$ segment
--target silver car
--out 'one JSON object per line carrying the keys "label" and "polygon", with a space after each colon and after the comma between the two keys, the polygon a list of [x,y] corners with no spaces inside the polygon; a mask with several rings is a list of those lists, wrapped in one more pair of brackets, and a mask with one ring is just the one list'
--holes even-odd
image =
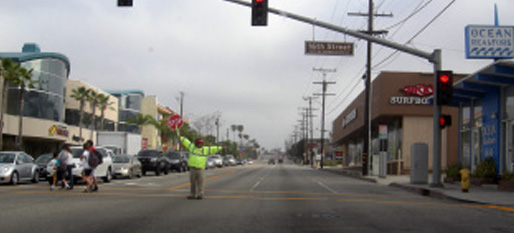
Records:
{"label": "silver car", "polygon": [[22,181],[31,181],[34,183],[39,183],[39,174],[37,166],[34,162],[34,159],[29,155],[24,152],[16,151],[2,151],[0,154],[0,183],[10,183],[15,185]]}
{"label": "silver car", "polygon": [[136,156],[130,155],[114,155],[112,158],[113,164],[113,168],[114,172],[113,173],[114,177],[126,177],[130,179],[131,179],[135,176],[139,177],[138,178],[142,177],[141,163],[139,161]]}

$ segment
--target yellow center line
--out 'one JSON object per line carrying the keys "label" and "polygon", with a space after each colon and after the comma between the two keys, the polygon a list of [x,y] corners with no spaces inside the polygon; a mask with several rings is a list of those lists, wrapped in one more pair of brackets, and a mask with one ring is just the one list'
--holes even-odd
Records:
{"label": "yellow center line", "polygon": [[[276,201],[331,201],[351,203],[364,203],[387,204],[421,205],[429,206],[452,207],[457,207],[474,209],[483,208],[492,209],[514,213],[514,208],[494,205],[466,204],[455,204],[431,202],[418,202],[410,201],[388,200],[364,199],[334,199],[326,197],[262,197],[247,195],[207,195],[205,199],[221,199],[234,200],[238,199],[243,200],[253,200]],[[162,194],[150,193],[128,193],[106,192],[85,193],[81,192],[63,192],[36,190],[12,190],[10,191],[2,191],[1,193],[33,194],[69,195],[76,196],[107,196],[130,197],[144,197],[167,198],[185,198],[186,194],[160,193]],[[220,175],[212,177],[213,178],[232,174],[235,172],[231,172]]]}
{"label": "yellow center line", "polygon": [[[209,177],[204,179],[204,181],[207,181],[220,178],[222,177],[236,173],[236,172],[237,171],[233,170],[231,171],[217,175]],[[190,186],[190,182],[186,183],[171,187],[166,189],[166,190],[171,191],[180,189],[186,187]]]}

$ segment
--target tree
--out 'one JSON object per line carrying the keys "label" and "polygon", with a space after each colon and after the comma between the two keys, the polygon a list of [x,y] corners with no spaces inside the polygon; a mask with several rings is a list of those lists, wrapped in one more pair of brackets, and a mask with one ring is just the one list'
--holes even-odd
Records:
{"label": "tree", "polygon": [[237,125],[231,125],[231,129],[233,132],[233,136],[235,142],[235,132],[236,132],[238,128]]}
{"label": "tree", "polygon": [[89,97],[89,94],[91,90],[83,86],[77,88],[72,90],[71,98],[72,98],[77,101],[79,101],[79,140],[82,140],[82,131],[84,110],[85,104]]}
{"label": "tree", "polygon": [[1,75],[3,83],[2,94],[2,99],[0,105],[0,151],[3,147],[3,138],[4,114],[5,105],[8,83],[8,81],[12,80],[20,76],[19,68],[20,70],[21,66],[19,63],[14,62],[10,59],[1,59],[0,75]]}
{"label": "tree", "polygon": [[114,103],[115,102],[109,102],[109,97],[108,95],[100,94],[96,97],[98,98],[98,102],[99,108],[101,112],[100,129],[103,130],[104,128],[105,109],[106,110],[108,108],[112,110],[114,110],[114,108],[110,107],[108,107]]}
{"label": "tree", "polygon": [[151,116],[149,115],[137,114],[136,118],[132,118],[127,120],[127,123],[139,126],[141,126],[139,127],[150,124],[156,120]]}
{"label": "tree", "polygon": [[92,109],[91,130],[91,133],[90,137],[91,141],[93,138],[93,134],[95,130],[95,122],[96,108],[98,104],[99,100],[98,96],[100,94],[93,90],[90,90],[90,92],[87,100],[90,104]]}
{"label": "tree", "polygon": [[239,125],[238,124],[237,129],[239,133],[238,135],[240,139],[240,142],[243,136],[242,133],[244,129],[244,126],[243,125]]}
{"label": "tree", "polygon": [[34,80],[32,80],[32,75],[33,69],[28,70],[23,67],[19,66],[18,73],[20,75],[10,80],[13,84],[14,85],[19,87],[20,88],[19,111],[19,129],[18,136],[16,140],[16,146],[21,149],[22,148],[23,134],[22,136],[23,126],[23,114],[24,100],[27,86],[29,88],[35,88],[34,84],[38,83],[38,81]]}

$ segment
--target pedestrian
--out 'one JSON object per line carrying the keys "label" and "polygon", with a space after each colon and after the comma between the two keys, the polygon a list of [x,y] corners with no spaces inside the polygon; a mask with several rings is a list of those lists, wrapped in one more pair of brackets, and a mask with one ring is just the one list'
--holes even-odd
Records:
{"label": "pedestrian", "polygon": [[189,139],[180,136],[179,130],[176,130],[176,132],[179,137],[181,142],[188,151],[191,152],[189,159],[188,164],[190,175],[190,195],[186,198],[191,199],[196,199],[200,200],[204,198],[204,172],[206,165],[207,156],[213,154],[214,154],[223,149],[223,147],[219,146],[204,146],[204,143],[202,139],[197,139],[193,144]]}
{"label": "pedestrian", "polygon": [[71,150],[68,145],[65,144],[59,154],[60,164],[59,170],[61,174],[62,188],[65,188],[69,190],[73,188],[66,181],[66,174],[71,177],[70,179],[70,183],[73,184],[73,177],[71,163],[71,158],[72,154]]}
{"label": "pedestrian", "polygon": [[88,162],[90,154],[90,151],[91,147],[87,141],[83,146],[84,150],[82,156],[81,154],[80,160],[82,163],[83,169],[82,174],[82,178],[86,183],[86,190],[85,188],[84,192],[90,192],[92,191],[91,186],[92,186],[91,179],[92,168],[90,167]]}
{"label": "pedestrian", "polygon": [[[90,176],[92,180],[92,190],[90,191],[95,191],[95,192],[99,190],[98,185],[97,178],[95,174],[96,167],[91,167],[91,176]],[[90,154],[96,152],[96,150],[93,146],[93,142],[92,140],[88,140],[87,142],[86,140],[86,144],[88,144],[90,148]]]}
{"label": "pedestrian", "polygon": [[[57,172],[59,160],[59,156],[57,153],[53,153],[53,159],[50,161],[48,165],[47,165],[50,169],[52,173],[52,183],[50,187],[50,190],[54,190],[55,189],[55,185],[57,181]],[[47,170],[48,172],[48,169]]]}

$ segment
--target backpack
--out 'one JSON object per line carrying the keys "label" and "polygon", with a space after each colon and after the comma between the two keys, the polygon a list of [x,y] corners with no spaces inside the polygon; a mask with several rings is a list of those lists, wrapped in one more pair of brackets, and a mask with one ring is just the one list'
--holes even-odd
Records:
{"label": "backpack", "polygon": [[91,150],[88,160],[88,165],[92,168],[96,168],[99,164],[103,163],[103,159],[101,154],[97,151],[95,150]]}

